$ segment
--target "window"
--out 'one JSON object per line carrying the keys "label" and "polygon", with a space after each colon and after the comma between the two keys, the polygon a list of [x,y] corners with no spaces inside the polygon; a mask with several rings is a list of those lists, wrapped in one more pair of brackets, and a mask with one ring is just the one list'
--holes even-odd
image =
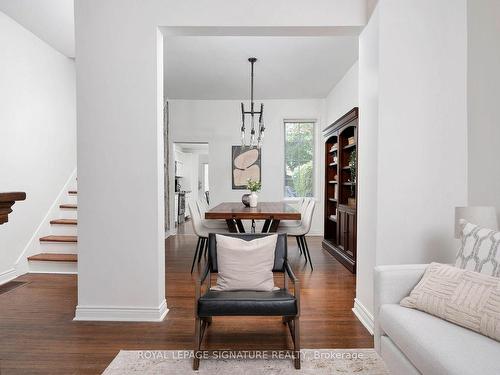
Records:
{"label": "window", "polygon": [[315,123],[312,121],[285,121],[284,125],[285,139],[285,171],[284,196],[292,198],[295,197],[313,197],[314,167],[314,131]]}

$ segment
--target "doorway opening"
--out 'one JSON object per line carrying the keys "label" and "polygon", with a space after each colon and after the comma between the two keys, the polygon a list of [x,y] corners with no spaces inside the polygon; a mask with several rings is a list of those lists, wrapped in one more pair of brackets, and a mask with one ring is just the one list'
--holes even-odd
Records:
{"label": "doorway opening", "polygon": [[177,234],[193,234],[190,221],[190,214],[187,203],[190,201],[203,200],[209,204],[210,197],[209,158],[209,147],[208,143],[202,142],[173,142],[173,159],[174,165],[172,169],[173,174],[172,179],[174,182],[174,196],[172,220]]}

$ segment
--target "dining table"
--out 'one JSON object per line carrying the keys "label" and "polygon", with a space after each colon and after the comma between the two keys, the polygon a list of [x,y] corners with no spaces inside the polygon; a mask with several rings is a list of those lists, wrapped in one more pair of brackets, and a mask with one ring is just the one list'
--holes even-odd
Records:
{"label": "dining table", "polygon": [[216,206],[205,212],[205,219],[212,219],[225,220],[227,224],[229,231],[233,233],[245,233],[245,229],[242,220],[252,220],[252,233],[255,233],[255,220],[263,220],[264,224],[262,228],[262,233],[268,233],[277,232],[278,227],[281,220],[301,220],[301,213],[289,204],[285,202],[259,202],[256,207],[248,207],[239,202],[223,202]]}

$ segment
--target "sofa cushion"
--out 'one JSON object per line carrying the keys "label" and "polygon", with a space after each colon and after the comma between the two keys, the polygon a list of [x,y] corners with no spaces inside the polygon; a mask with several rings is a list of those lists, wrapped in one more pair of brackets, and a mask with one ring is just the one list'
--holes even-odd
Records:
{"label": "sofa cushion", "polygon": [[477,225],[469,223],[462,219],[460,222],[461,226],[461,246],[456,256],[456,261],[455,266],[464,269],[482,273],[491,276],[500,277],[500,231],[496,231],[491,229],[481,227]]}
{"label": "sofa cushion", "polygon": [[500,278],[493,277],[476,272],[464,270],[448,265],[437,263],[431,263],[426,270],[423,277],[411,292],[409,296],[404,298],[400,303],[402,307],[414,308],[441,318],[500,341]]}
{"label": "sofa cushion", "polygon": [[500,351],[500,344],[496,341],[467,329],[420,311],[406,308],[396,304],[388,304],[380,306],[379,323],[383,331],[406,356],[419,371],[427,375],[457,374],[466,375],[478,375],[500,374],[500,362],[498,358]]}
{"label": "sofa cushion", "polygon": [[206,294],[201,297],[198,302],[198,315],[202,317],[219,316],[293,316],[297,315],[297,307],[295,297],[283,289],[268,292],[248,291],[235,291],[229,292],[209,290]]}

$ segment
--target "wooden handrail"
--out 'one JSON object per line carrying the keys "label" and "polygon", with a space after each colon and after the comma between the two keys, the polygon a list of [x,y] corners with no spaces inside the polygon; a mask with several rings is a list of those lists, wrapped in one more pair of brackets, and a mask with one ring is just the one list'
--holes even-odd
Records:
{"label": "wooden handrail", "polygon": [[26,192],[6,192],[4,193],[0,193],[0,225],[8,221],[8,216],[12,211],[12,207],[16,201],[21,201],[26,199]]}

